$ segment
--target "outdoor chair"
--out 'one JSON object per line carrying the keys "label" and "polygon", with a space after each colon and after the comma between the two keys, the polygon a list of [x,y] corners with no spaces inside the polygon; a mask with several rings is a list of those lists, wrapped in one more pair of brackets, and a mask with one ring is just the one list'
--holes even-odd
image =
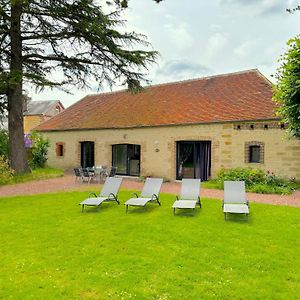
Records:
{"label": "outdoor chair", "polygon": [[80,203],[81,206],[82,204],[82,212],[84,211],[84,207],[87,206],[95,206],[99,207],[102,203],[106,201],[107,202],[116,201],[119,205],[120,203],[118,199],[118,193],[122,182],[122,178],[111,177],[107,177],[101,191],[99,195],[97,197],[96,193],[90,193],[88,198]]}
{"label": "outdoor chair", "polygon": [[174,214],[175,215],[176,208],[179,209],[192,209],[194,215],[196,205],[198,204],[201,209],[200,190],[201,179],[182,179],[180,197],[176,196],[176,200],[172,206]]}
{"label": "outdoor chair", "polygon": [[117,167],[113,167],[115,166],[111,167],[110,171],[108,176],[110,177],[114,177],[116,174]]}
{"label": "outdoor chair", "polygon": [[135,197],[130,199],[126,202],[125,201],[126,209],[126,214],[128,211],[129,206],[138,206],[145,207],[148,202],[152,202],[154,201],[161,205],[159,201],[159,194],[163,180],[162,178],[146,178],[146,180],[142,191],[140,197],[139,197],[137,193],[134,193]]}
{"label": "outdoor chair", "polygon": [[223,206],[224,217],[226,221],[227,215],[228,213],[233,214],[245,214],[248,222],[249,208],[249,202],[246,200],[245,183],[244,181],[224,181],[224,198],[222,208]]}
{"label": "outdoor chair", "polygon": [[82,168],[74,168],[75,178],[75,182],[81,180],[79,181],[83,182],[83,173]]}
{"label": "outdoor chair", "polygon": [[91,170],[93,169],[88,168],[84,168],[82,169],[83,177],[83,181],[87,181],[89,184],[92,180],[93,182],[96,178],[95,176],[95,172]]}

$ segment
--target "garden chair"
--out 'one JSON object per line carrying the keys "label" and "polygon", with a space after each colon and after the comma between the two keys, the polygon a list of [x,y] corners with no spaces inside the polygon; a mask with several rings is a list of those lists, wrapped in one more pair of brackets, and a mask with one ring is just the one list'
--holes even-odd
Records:
{"label": "garden chair", "polygon": [[80,180],[82,183],[83,181],[83,173],[82,168],[74,168],[75,178],[75,182],[76,182]]}
{"label": "garden chair", "polygon": [[116,175],[117,167],[112,166],[111,168],[108,176],[110,177],[114,177]]}
{"label": "garden chair", "polygon": [[[122,182],[122,178],[111,177],[107,177],[100,193],[98,197],[95,193],[90,193],[88,198],[80,203],[81,206],[82,204],[82,212],[84,211],[84,207],[87,206],[95,206],[99,207],[102,203],[106,201],[107,202],[116,201],[119,205],[120,203],[118,200],[118,193]],[[95,196],[93,197],[90,196]]]}
{"label": "garden chair", "polygon": [[133,194],[137,197],[136,198],[132,198],[125,202],[126,208],[126,214],[128,211],[128,207],[131,206],[140,206],[145,207],[148,202],[156,201],[160,206],[161,204],[159,201],[159,194],[163,180],[162,178],[146,178],[146,180],[142,191],[140,197],[139,197],[137,193]]}
{"label": "garden chair", "polygon": [[88,168],[83,168],[82,171],[83,175],[82,179],[83,177],[83,181],[87,181],[89,184],[92,180],[93,181],[96,179],[95,174],[94,170],[93,172],[92,169]]}
{"label": "garden chair", "polygon": [[224,198],[222,207],[223,207],[225,221],[228,213],[233,214],[245,214],[247,218],[247,222],[248,221],[249,209],[249,202],[246,200],[245,183],[244,181],[224,181]]}
{"label": "garden chair", "polygon": [[201,179],[182,179],[181,190],[180,197],[176,196],[176,200],[172,206],[174,214],[175,215],[176,208],[179,209],[192,209],[194,215],[196,205],[198,204],[201,209],[200,190]]}

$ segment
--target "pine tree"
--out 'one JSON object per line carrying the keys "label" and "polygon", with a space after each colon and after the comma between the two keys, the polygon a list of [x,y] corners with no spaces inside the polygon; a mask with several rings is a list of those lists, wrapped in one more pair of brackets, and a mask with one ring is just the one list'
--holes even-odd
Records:
{"label": "pine tree", "polygon": [[[146,80],[144,72],[148,65],[154,62],[157,55],[157,51],[145,51],[146,47],[149,46],[145,36],[132,32],[126,33],[121,30],[125,23],[122,19],[122,12],[127,6],[127,1],[72,0],[0,0],[0,113],[7,109],[9,126],[9,155],[11,162],[11,167],[17,172],[24,172],[28,171],[24,142],[23,117],[23,88],[30,84],[41,90],[47,87],[67,89],[71,85],[79,88],[88,86],[89,82],[94,79],[101,85],[107,83],[111,86],[120,81],[134,91],[140,89],[140,82]],[[57,75],[59,71],[63,74],[61,80]],[[138,45],[143,49],[136,49]]]}

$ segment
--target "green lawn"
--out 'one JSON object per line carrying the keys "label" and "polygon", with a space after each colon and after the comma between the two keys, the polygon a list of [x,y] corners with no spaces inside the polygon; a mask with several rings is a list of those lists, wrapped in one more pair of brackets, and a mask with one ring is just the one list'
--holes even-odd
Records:
{"label": "green lawn", "polygon": [[221,210],[221,201],[204,199],[202,209],[198,208],[195,217],[183,212],[174,217],[170,207],[174,199],[171,195],[161,195],[162,206],[153,203],[145,209],[133,209],[126,215],[123,203],[130,196],[130,192],[120,192],[121,206],[111,203],[104,204],[100,210],[91,209],[83,214],[77,204],[87,196],[87,192],[76,192],[8,198],[0,198],[1,257],[0,264],[0,299],[176,299],[299,299],[300,287],[300,208],[296,208],[257,204],[251,204],[251,213],[249,223],[235,219],[225,222]]}
{"label": "green lawn", "polygon": [[26,182],[37,180],[48,179],[53,178],[60,177],[64,175],[64,171],[61,169],[52,168],[48,167],[44,167],[46,168],[42,168],[34,169],[30,172],[32,173],[23,173],[14,175],[13,179],[11,180],[13,181],[8,184],[12,184]]}

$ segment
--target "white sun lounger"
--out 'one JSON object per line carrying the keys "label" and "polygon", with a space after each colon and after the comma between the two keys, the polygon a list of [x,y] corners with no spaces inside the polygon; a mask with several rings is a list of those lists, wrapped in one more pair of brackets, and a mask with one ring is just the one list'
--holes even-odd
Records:
{"label": "white sun lounger", "polygon": [[163,180],[162,178],[146,178],[146,180],[142,191],[140,197],[135,193],[136,198],[132,198],[125,202],[126,208],[126,214],[128,211],[128,207],[131,206],[145,206],[148,202],[155,201],[160,205],[162,204],[159,201],[159,194]]}
{"label": "white sun lounger", "polygon": [[194,214],[196,205],[198,204],[201,209],[200,190],[201,179],[182,179],[181,190],[180,196],[175,198],[177,199],[172,206],[173,208],[174,216],[175,214],[176,208],[179,209],[192,209]]}
{"label": "white sun lounger", "polygon": [[245,183],[244,181],[224,181],[224,193],[223,208],[225,221],[228,213],[237,214],[244,214],[247,216],[247,220],[248,220],[249,210],[249,202],[246,200]]}
{"label": "white sun lounger", "polygon": [[[117,197],[118,197],[118,193],[122,182],[122,178],[112,177],[107,177],[104,184],[99,196],[98,196],[94,193],[90,193],[88,198],[80,203],[81,206],[82,204],[82,212],[84,211],[84,207],[87,206],[99,206],[105,201],[115,201],[119,204],[120,204]],[[93,196],[95,197],[90,197]]]}

